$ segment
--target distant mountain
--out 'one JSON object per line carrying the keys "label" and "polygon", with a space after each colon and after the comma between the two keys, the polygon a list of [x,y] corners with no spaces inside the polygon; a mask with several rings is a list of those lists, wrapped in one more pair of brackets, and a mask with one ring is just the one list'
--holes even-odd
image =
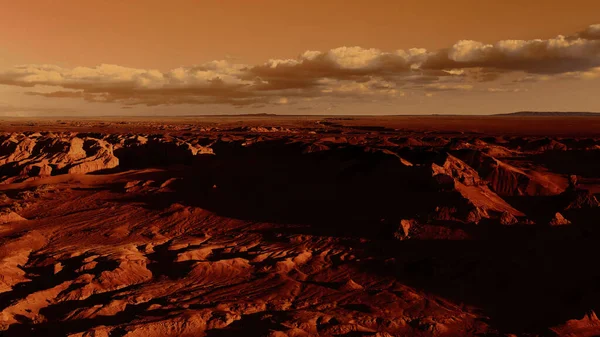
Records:
{"label": "distant mountain", "polygon": [[[272,113],[244,113],[240,114],[194,114],[176,115],[176,117],[274,117],[279,116],[279,115]],[[159,116],[162,117],[170,117],[168,116]],[[158,117],[156,116],[151,116],[154,117]]]}
{"label": "distant mountain", "polygon": [[578,112],[556,111],[521,111],[517,112],[500,114],[495,114],[495,116],[504,116],[527,117],[589,117],[591,116],[596,117],[600,117],[600,113],[594,112]]}

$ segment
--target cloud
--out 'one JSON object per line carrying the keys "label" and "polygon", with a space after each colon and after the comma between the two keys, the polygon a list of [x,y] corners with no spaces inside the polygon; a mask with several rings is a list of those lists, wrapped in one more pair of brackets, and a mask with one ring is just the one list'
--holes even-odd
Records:
{"label": "cloud", "polygon": [[581,73],[581,78],[586,79],[591,79],[600,78],[600,67],[597,67],[587,71]]}
{"label": "cloud", "polygon": [[428,84],[422,87],[426,90],[429,91],[456,91],[454,90],[463,91],[469,91],[473,89],[473,85],[467,84],[453,84],[435,83],[431,83],[433,84]]}
{"label": "cloud", "polygon": [[561,79],[568,79],[585,80],[589,80],[593,79],[600,78],[600,67],[596,67],[585,71],[571,72],[559,75]]}
{"label": "cloud", "polygon": [[[292,59],[271,59],[261,64],[251,65],[235,63],[231,60],[222,60],[164,71],[134,68],[105,64],[94,67],[65,68],[53,65],[22,65],[0,72],[0,84],[32,88],[27,94],[55,98],[77,98],[92,102],[117,102],[129,105],[196,104],[227,104],[237,106],[274,104],[283,105],[304,98],[336,97],[341,98],[391,99],[402,96],[406,91],[438,91],[475,90],[479,83],[497,81],[507,74],[520,73],[522,78],[510,82],[531,82],[552,78],[597,78],[600,67],[600,23],[569,36],[560,35],[554,38],[527,40],[503,40],[491,44],[462,39],[449,47],[435,51],[418,48],[390,51],[357,47],[342,47],[324,51],[307,51]],[[57,88],[53,91],[39,90],[42,85]],[[499,92],[482,88],[481,92]]]}
{"label": "cloud", "polygon": [[559,36],[555,38],[544,40],[539,39],[533,40],[505,40],[490,44],[484,44],[480,42],[467,40],[460,41],[445,51],[439,52],[424,63],[421,69],[453,69],[480,68],[485,72],[498,71],[502,72],[519,71],[535,74],[557,74],[574,71],[580,71],[600,66],[600,40],[591,40],[579,37],[571,37]]}
{"label": "cloud", "polygon": [[585,39],[592,40],[599,40],[600,38],[600,24],[593,24],[595,25],[590,25],[587,29],[582,32],[578,34],[578,37]]}
{"label": "cloud", "polygon": [[184,68],[177,68],[164,73],[157,70],[138,69],[105,64],[95,67],[78,67],[69,69],[48,65],[32,65],[18,66],[8,71],[0,73],[0,83],[25,87],[40,85],[59,87],[65,89],[51,92],[29,92],[26,94],[57,98],[82,98],[91,102],[120,102],[131,104],[157,105],[162,104],[201,104],[222,103],[236,105],[246,105],[265,101],[265,98],[246,89],[254,84],[241,79],[242,70],[247,66],[230,64],[226,61],[214,61],[202,65]]}
{"label": "cloud", "polygon": [[508,93],[513,92],[511,93],[523,92],[527,91],[527,89],[519,88],[501,88],[491,87],[486,89],[488,90],[486,91],[493,93]]}

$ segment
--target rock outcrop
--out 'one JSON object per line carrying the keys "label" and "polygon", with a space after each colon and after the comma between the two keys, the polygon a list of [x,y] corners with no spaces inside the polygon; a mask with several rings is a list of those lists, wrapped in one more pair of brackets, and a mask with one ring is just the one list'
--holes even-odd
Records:
{"label": "rock outcrop", "polygon": [[22,221],[27,220],[15,212],[9,209],[5,208],[0,210],[0,225],[3,224],[16,221]]}
{"label": "rock outcrop", "polygon": [[583,318],[579,319],[573,319],[568,321],[564,324],[560,326],[550,329],[555,332],[558,336],[563,337],[591,337],[600,335],[600,321],[594,311],[589,311],[591,312],[586,313]]}
{"label": "rock outcrop", "polygon": [[571,221],[570,221],[564,217],[561,213],[557,212],[554,216],[549,222],[550,226],[559,226],[570,225],[571,223]]}
{"label": "rock outcrop", "polygon": [[486,182],[481,179],[477,171],[459,159],[449,154],[446,154],[440,164],[435,163],[431,164],[433,177],[445,190],[458,192],[459,196],[453,199],[457,206],[452,207],[442,206],[436,213],[435,217],[439,220],[457,220],[467,222],[477,223],[484,218],[496,217],[507,212],[513,216],[523,216],[524,214],[514,208],[505,201],[488,187]]}
{"label": "rock outcrop", "polygon": [[567,186],[567,182],[565,178],[558,175],[547,172],[527,171],[506,163],[478,150],[459,151],[457,154],[460,158],[464,159],[467,164],[475,169],[482,178],[484,180],[489,183],[490,188],[502,196],[520,196],[555,195],[563,192]]}
{"label": "rock outcrop", "polygon": [[113,145],[101,139],[91,138],[80,138],[73,134],[66,134],[58,135],[49,133],[45,135],[36,134],[32,135],[20,134],[11,134],[5,137],[0,146],[0,182],[7,183],[12,183],[66,173],[73,174],[82,174],[110,169],[117,167],[120,161],[113,153]]}

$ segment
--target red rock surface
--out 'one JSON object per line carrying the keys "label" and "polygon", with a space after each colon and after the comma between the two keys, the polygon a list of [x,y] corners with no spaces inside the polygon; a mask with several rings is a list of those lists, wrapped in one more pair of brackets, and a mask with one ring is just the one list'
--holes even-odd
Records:
{"label": "red rock surface", "polygon": [[600,214],[597,195],[600,178],[600,139],[577,140],[580,135],[475,134],[449,130],[438,132],[433,125],[413,129],[322,118],[316,121],[304,120],[224,122],[218,119],[195,123],[140,121],[126,123],[81,121],[58,124],[11,125],[0,138],[0,336],[569,336],[592,336],[600,334],[596,313],[600,305],[599,272],[595,265]]}

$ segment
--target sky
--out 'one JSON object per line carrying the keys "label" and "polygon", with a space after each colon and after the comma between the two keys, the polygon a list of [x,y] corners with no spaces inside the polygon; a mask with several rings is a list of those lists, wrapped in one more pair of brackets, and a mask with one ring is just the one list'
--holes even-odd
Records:
{"label": "sky", "polygon": [[256,113],[373,115],[406,114],[491,114],[525,110],[548,111],[600,111],[600,0],[454,0],[368,0],[275,1],[271,0],[32,0],[26,1],[0,0],[0,116],[50,116],[244,114]]}

